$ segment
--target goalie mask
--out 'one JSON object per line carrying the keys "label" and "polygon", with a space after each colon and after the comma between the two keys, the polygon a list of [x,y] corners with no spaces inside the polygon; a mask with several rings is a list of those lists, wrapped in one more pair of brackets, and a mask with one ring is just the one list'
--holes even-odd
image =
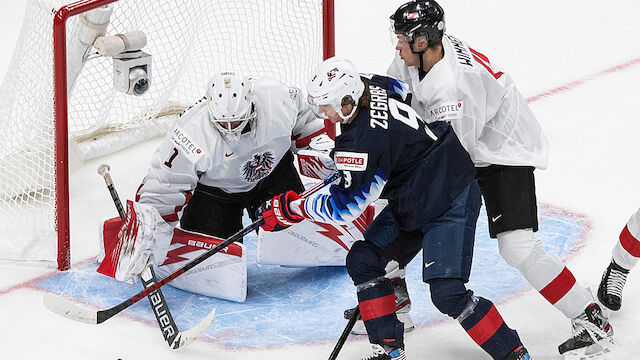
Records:
{"label": "goalie mask", "polygon": [[[325,114],[320,112],[319,106],[324,105],[331,105],[341,118],[341,123],[346,123],[356,111],[358,102],[364,91],[365,86],[360,77],[360,75],[355,66],[351,61],[343,58],[333,57],[325,61],[318,66],[307,86],[308,94],[308,100],[316,116],[324,119],[328,118]],[[352,103],[353,109],[349,114],[344,115],[342,111],[342,107]]]}
{"label": "goalie mask", "polygon": [[250,125],[252,134],[255,130],[255,121],[256,117],[252,100],[253,82],[249,79],[233,72],[222,72],[212,77],[209,82],[206,96],[208,100],[208,109],[210,120],[227,141],[238,141],[245,128]]}

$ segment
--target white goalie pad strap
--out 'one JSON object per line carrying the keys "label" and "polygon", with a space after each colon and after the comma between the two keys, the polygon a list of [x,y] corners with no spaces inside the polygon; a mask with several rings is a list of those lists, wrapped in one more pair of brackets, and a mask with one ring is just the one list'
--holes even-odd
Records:
{"label": "white goalie pad strap", "polygon": [[373,219],[374,207],[370,205],[361,216],[347,225],[337,226],[330,224],[312,222],[305,220],[279,232],[270,232],[260,231],[258,238],[257,255],[256,263],[261,264],[308,267],[317,266],[344,266],[347,253],[355,241],[364,239],[363,234],[366,229]]}
{"label": "white goalie pad strap", "polygon": [[[148,205],[127,201],[127,227],[114,231],[120,219],[107,220],[102,232],[103,259],[97,271],[118,280],[132,284],[136,282],[139,275],[149,260],[155,263],[163,260],[172,236],[172,226],[166,223],[155,208]],[[107,222],[111,225],[107,233]]]}
{"label": "white goalie pad strap", "polygon": [[297,152],[298,164],[298,168],[301,175],[317,179],[325,179],[336,171],[336,166],[332,158],[326,153],[314,150],[301,150]]}
{"label": "white goalie pad strap", "polygon": [[[224,249],[213,255],[197,266],[172,281],[170,285],[183,290],[207,296],[238,302],[245,302],[247,290],[247,278],[246,247],[240,243],[232,243]],[[189,232],[176,228],[173,233],[173,237],[164,261],[160,266],[156,267],[156,274],[160,277],[165,277],[201,254],[225,240],[198,233]]]}

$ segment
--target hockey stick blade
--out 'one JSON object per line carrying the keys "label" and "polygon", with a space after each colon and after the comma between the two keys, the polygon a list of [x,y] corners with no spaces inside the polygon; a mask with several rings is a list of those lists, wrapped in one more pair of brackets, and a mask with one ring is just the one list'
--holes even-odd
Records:
{"label": "hockey stick blade", "polygon": [[43,299],[44,306],[51,311],[59,315],[75,321],[91,324],[98,324],[97,315],[97,311],[85,309],[70,301],[60,296],[55,295],[51,293],[46,293]]}
{"label": "hockey stick blade", "polygon": [[[98,319],[98,311],[86,309],[67,299],[50,293],[46,293],[43,299],[44,306],[51,311],[63,317],[76,321],[88,324],[99,324]],[[188,330],[183,332],[179,332],[172,343],[168,344],[170,348],[176,350],[186,346],[193,342],[197,339],[206,331],[213,321],[215,316],[215,308],[211,312],[196,325]]]}
{"label": "hockey stick blade", "polygon": [[186,331],[178,333],[178,335],[175,339],[173,343],[169,345],[172,349],[177,350],[190,344],[199,338],[209,327],[213,321],[215,316],[215,308],[195,326]]}
{"label": "hockey stick blade", "polygon": [[[74,320],[87,323],[101,323],[111,318],[135,303],[146,297],[155,291],[196,266],[223,249],[229,245],[241,239],[246,235],[255,230],[263,224],[264,220],[260,217],[255,221],[239,231],[224,241],[195,258],[180,268],[134,295],[128,299],[113,307],[95,312],[95,316],[91,314],[87,314],[87,310],[83,309],[71,302],[58,296],[51,294],[46,294],[45,298],[56,297],[59,299],[53,300],[45,300],[53,307],[45,306],[54,312],[64,317]],[[305,197],[319,190],[325,186],[332,183],[341,177],[340,173],[336,172],[323,181],[304,191],[300,197]],[[92,322],[94,318],[96,322]]]}

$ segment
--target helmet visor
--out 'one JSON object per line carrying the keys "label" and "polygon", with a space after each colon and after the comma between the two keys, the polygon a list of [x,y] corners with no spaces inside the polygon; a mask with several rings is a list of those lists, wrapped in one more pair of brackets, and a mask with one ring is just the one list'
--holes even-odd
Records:
{"label": "helmet visor", "polygon": [[395,27],[395,23],[393,19],[390,20],[389,35],[389,39],[393,47],[395,47],[398,45],[399,37],[400,34],[396,32]]}
{"label": "helmet visor", "polygon": [[325,105],[329,105],[333,108],[336,113],[341,114],[342,109],[341,100],[335,99],[331,101],[325,102],[325,104],[318,104],[315,98],[309,94],[307,97],[307,99],[315,116],[322,119],[329,119],[329,115],[320,109],[320,106]]}
{"label": "helmet visor", "polygon": [[320,105],[315,102],[313,97],[311,95],[307,95],[307,100],[315,116],[322,119],[328,119],[327,115],[320,111]]}
{"label": "helmet visor", "polygon": [[404,42],[409,43],[412,41],[414,34],[413,32],[416,28],[412,28],[408,32],[406,28],[400,29],[395,26],[395,21],[392,19],[390,19],[390,24],[389,31],[390,41],[395,48],[399,42]]}

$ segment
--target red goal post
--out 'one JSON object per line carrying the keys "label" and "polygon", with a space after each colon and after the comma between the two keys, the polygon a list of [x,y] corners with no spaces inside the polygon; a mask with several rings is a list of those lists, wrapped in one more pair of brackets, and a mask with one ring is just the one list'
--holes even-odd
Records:
{"label": "red goal post", "polygon": [[[220,50],[226,50],[228,46],[218,45],[218,39],[224,39],[242,31],[246,28],[241,17],[246,16],[246,21],[255,21],[264,28],[269,26],[284,27],[284,29],[268,29],[263,32],[267,35],[260,38],[259,44],[264,46],[259,53],[248,55],[248,59],[252,60],[257,56],[264,62],[270,62],[275,56],[269,50],[282,51],[283,47],[274,46],[271,42],[280,42],[290,46],[302,45],[306,46],[304,39],[308,36],[310,42],[314,42],[316,36],[320,38],[321,44],[319,51],[304,49],[301,54],[295,56],[283,55],[283,59],[274,59],[275,67],[282,75],[278,74],[271,68],[260,68],[255,74],[250,71],[256,68],[255,63],[243,64],[240,70],[255,76],[270,75],[292,85],[305,86],[299,79],[288,79],[282,78],[292,73],[301,78],[301,74],[308,73],[312,69],[311,65],[319,63],[322,59],[333,56],[335,51],[334,44],[334,0],[314,0],[294,1],[290,0],[259,2],[249,0],[239,1],[233,0],[219,1],[207,0],[201,4],[215,4],[226,10],[238,6],[239,14],[224,15],[224,21],[230,18],[229,23],[206,24],[203,28],[208,29],[215,33],[211,39],[212,46],[220,46]],[[80,97],[83,90],[74,88],[83,84],[70,85],[68,77],[68,40],[69,30],[67,24],[69,19],[84,14],[89,11],[120,2],[129,3],[132,8],[139,6],[142,1],[126,0],[82,0],[67,4],[52,10],[53,16],[53,41],[52,68],[53,126],[55,134],[53,165],[54,172],[55,190],[54,204],[55,218],[54,230],[57,236],[57,265],[59,270],[67,270],[70,266],[70,231],[69,200],[69,139],[93,139],[99,136],[94,133],[75,135],[71,129],[69,105]],[[12,189],[6,191],[6,195],[1,193],[2,187],[0,183],[0,198],[7,199],[6,203],[15,203],[14,199],[20,199],[25,196]],[[44,197],[41,189],[50,186],[45,180],[43,184],[28,185],[27,193],[36,193],[36,198],[40,199]],[[215,58],[215,65],[209,68],[196,61],[193,62],[203,69],[212,70],[239,70],[231,68],[224,68],[225,61]],[[154,86],[160,85],[163,70],[168,70],[154,64],[154,74],[158,79],[155,85],[152,80],[151,88],[155,90]],[[173,80],[166,88],[171,88],[170,93],[176,87],[178,92],[187,87],[177,80]],[[311,33],[314,28],[308,23],[317,18],[321,24],[319,34]],[[101,95],[89,94],[82,101],[91,102]],[[262,13],[263,7],[269,7],[268,21],[264,21]],[[99,77],[111,77],[110,69],[101,71]],[[151,104],[145,102],[143,109],[144,114],[150,113]],[[123,94],[112,95],[116,100],[108,104],[112,106],[121,99]],[[160,117],[164,110],[154,109],[152,117]],[[160,3],[169,7],[172,0],[155,1],[154,5]],[[245,59],[235,54],[226,56],[241,62]],[[238,17],[241,18],[236,32],[232,22]],[[6,76],[4,85],[9,84],[13,78]],[[199,40],[195,45],[201,47],[205,41]],[[288,18],[283,18],[286,11],[292,11]],[[104,132],[108,131],[102,123],[99,128]],[[13,61],[12,66],[18,67],[20,61]],[[162,36],[150,32],[147,37]],[[294,21],[299,17],[303,17],[301,24]],[[176,12],[175,17],[183,16],[183,12]],[[82,71],[88,72],[86,68],[93,65],[88,63]],[[47,0],[54,4],[63,0]],[[248,7],[255,6],[257,9],[255,13]],[[127,98],[121,102],[128,104],[131,100]],[[303,61],[299,58],[310,57],[309,61]],[[112,36],[111,29],[107,28],[107,34]],[[185,73],[184,68],[178,68],[179,72]],[[200,88],[204,88],[204,84],[196,84]],[[186,52],[188,57],[193,56],[191,52]],[[126,31],[140,30],[135,28],[131,28]],[[262,29],[254,34],[262,34]],[[127,14],[118,14],[117,16],[127,16]],[[286,36],[295,31],[290,38]],[[217,55],[216,50],[209,53]],[[74,96],[70,96],[72,87]],[[180,93],[183,98],[190,98]],[[189,5],[198,2],[193,0]],[[291,30],[285,27],[292,25]],[[126,28],[122,24],[119,29]],[[120,132],[119,128],[113,132]],[[286,44],[293,41],[295,44]],[[214,27],[219,24],[219,29]],[[243,43],[237,47],[243,47]],[[5,94],[0,91],[0,95]],[[320,14],[311,14],[316,12]],[[186,59],[177,59],[181,61]],[[28,86],[33,84],[24,84]],[[251,14],[247,15],[250,10]]]}

